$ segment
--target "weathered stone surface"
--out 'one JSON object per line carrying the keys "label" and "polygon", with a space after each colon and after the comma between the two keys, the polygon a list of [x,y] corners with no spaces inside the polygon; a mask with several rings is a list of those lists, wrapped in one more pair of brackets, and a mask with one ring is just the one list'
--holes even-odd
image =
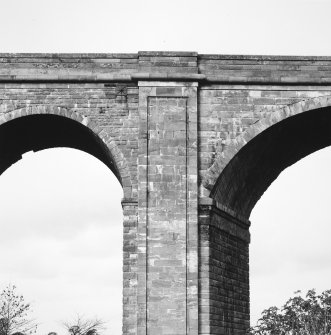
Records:
{"label": "weathered stone surface", "polygon": [[249,215],[257,200],[283,169],[312,152],[331,144],[331,57],[291,57],[200,55],[194,52],[140,52],[136,54],[0,54],[0,172],[4,171],[27,151],[62,146],[67,146],[86,151],[104,162],[114,173],[123,187],[123,333],[145,335],[244,334],[249,322]]}
{"label": "weathered stone surface", "polygon": [[192,334],[197,334],[198,329],[197,262],[197,147],[197,92],[196,85],[181,83],[140,83],[140,96],[139,100],[141,120],[141,132],[148,135],[141,140],[140,146],[145,148],[141,152],[139,181],[142,185],[139,189],[139,202],[147,205],[142,207],[139,222],[144,222],[144,231],[146,250],[146,273],[141,276],[146,278],[146,304],[145,308],[147,329],[147,334],[153,334],[157,332],[163,334],[186,334],[187,330]]}

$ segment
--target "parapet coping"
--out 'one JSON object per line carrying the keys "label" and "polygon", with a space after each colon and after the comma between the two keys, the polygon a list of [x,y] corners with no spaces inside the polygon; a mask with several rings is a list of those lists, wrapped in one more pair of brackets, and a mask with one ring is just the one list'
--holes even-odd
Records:
{"label": "parapet coping", "polygon": [[281,55],[247,55],[225,54],[199,54],[198,52],[186,51],[140,51],[136,53],[0,53],[0,58],[34,58],[57,59],[112,59],[117,58],[130,59],[138,59],[139,56],[146,57],[197,57],[198,59],[223,60],[245,60],[268,61],[331,61],[331,56],[313,56]]}
{"label": "parapet coping", "polygon": [[[199,62],[203,60],[238,61],[239,66],[238,71],[241,67],[240,64],[251,63],[262,64],[266,66],[273,62],[302,62],[302,65],[319,62],[331,67],[331,56],[281,56],[259,55],[234,55],[200,54],[196,52],[174,51],[140,51],[136,53],[21,53],[0,53],[0,64],[14,64],[14,69],[16,63],[25,63],[27,66],[21,66],[13,73],[11,67],[0,76],[0,83],[52,82],[69,83],[92,83],[154,81],[194,81],[200,83],[226,85],[230,84],[239,85],[309,85],[316,85],[325,86],[331,84],[331,76],[328,72],[320,76],[292,76],[285,73],[275,78],[269,75],[263,76],[263,71],[255,75],[240,75],[240,71],[212,73],[199,73]],[[139,57],[151,57],[170,58],[191,57],[196,58],[196,66],[188,66],[192,73],[183,72],[180,66],[175,66],[170,70],[171,65],[163,66],[156,63],[154,69],[153,61],[149,67],[140,66]],[[82,69],[76,70],[74,65],[71,69],[69,64],[80,63],[108,63],[110,59],[115,59],[115,63],[121,62],[134,64],[132,69],[126,68],[124,73],[119,70],[115,72],[100,71],[93,69],[86,70]],[[43,63],[65,63],[70,67],[42,71],[32,71],[27,75],[24,68],[31,70],[28,64]],[[125,62],[125,58],[130,60]]]}
{"label": "parapet coping", "polygon": [[331,56],[313,56],[281,55],[252,55],[218,54],[198,54],[199,59],[222,60],[243,60],[266,61],[310,61],[308,62],[315,61],[331,61]]}

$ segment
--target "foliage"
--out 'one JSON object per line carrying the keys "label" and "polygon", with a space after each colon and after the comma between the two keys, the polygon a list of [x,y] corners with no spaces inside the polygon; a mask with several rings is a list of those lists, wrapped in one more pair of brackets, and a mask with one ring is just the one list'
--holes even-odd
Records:
{"label": "foliage", "polygon": [[16,286],[9,285],[0,293],[0,335],[28,334],[36,333],[37,325],[32,321],[34,320],[27,318],[30,311],[30,304],[25,302],[23,296],[16,294]]}
{"label": "foliage", "polygon": [[295,292],[296,296],[290,298],[280,310],[276,307],[271,307],[262,312],[262,317],[258,320],[257,325],[249,330],[248,334],[253,335],[327,335],[331,334],[331,290],[325,291],[319,295],[317,295],[315,290],[309,290],[305,297],[300,296],[301,291]]}
{"label": "foliage", "polygon": [[75,321],[73,322],[68,322],[64,323],[64,326],[69,333],[71,335],[97,335],[98,333],[104,329],[104,322],[101,320],[96,318],[94,319],[85,319],[82,317],[78,315]]}

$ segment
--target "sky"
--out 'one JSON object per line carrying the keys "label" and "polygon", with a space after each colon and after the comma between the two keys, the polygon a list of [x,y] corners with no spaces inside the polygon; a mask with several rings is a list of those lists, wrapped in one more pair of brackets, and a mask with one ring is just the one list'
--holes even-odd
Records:
{"label": "sky", "polygon": [[[108,322],[107,334],[120,334],[122,222],[121,204],[122,190],[112,173],[98,160],[82,152],[66,149],[52,149],[26,155],[0,177],[0,234],[1,286],[13,281],[27,300],[32,302],[35,317],[41,323],[37,334],[46,334],[52,330],[64,335],[61,323],[80,313],[89,317],[100,316]],[[146,50],[195,51],[202,53],[233,54],[294,55],[331,55],[329,15],[331,11],[331,0],[166,0],[128,0],[124,1],[102,0],[0,0],[0,52],[104,52],[108,53],[135,52]],[[331,275],[329,266],[331,254],[327,237],[331,233],[328,201],[330,189],[331,149],[325,149],[306,158],[284,171],[265,193],[252,212],[251,274],[251,296],[252,322],[256,320],[263,308],[284,303],[293,292],[299,289],[306,290],[314,287],[318,290],[326,290]]]}
{"label": "sky", "polygon": [[71,322],[79,315],[89,318],[100,318],[107,322],[107,334],[119,334],[121,329],[122,273],[122,225],[123,219],[121,201],[123,194],[121,186],[109,168],[92,156],[82,151],[66,148],[58,148],[26,153],[23,158],[4,172],[0,178],[0,225],[1,229],[0,240],[0,289],[5,288],[10,283],[17,285],[17,293],[22,294],[27,302],[31,302],[32,310],[31,316],[39,323],[37,334],[47,335],[52,330],[65,335],[62,323]]}
{"label": "sky", "polygon": [[250,258],[251,320],[253,324],[261,314],[262,310],[272,306],[282,307],[289,298],[294,296],[294,292],[300,290],[305,294],[310,289],[316,289],[318,293],[330,289],[331,267],[331,246],[330,242],[331,226],[330,212],[331,168],[331,146],[311,154],[283,171],[275,182],[270,186],[254,208],[251,215],[251,235]]}

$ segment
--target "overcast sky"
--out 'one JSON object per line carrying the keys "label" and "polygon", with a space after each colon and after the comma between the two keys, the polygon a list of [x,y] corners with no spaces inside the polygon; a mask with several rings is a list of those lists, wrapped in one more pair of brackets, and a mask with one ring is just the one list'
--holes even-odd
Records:
{"label": "overcast sky", "polygon": [[[33,302],[35,316],[41,324],[37,333],[46,334],[50,331],[64,333],[60,326],[61,322],[79,313],[89,316],[97,315],[109,321],[108,334],[120,334],[122,221],[120,200],[122,196],[121,188],[112,173],[98,160],[82,152],[66,149],[54,149],[28,155],[0,176],[0,259],[1,265],[0,284],[4,285],[10,281],[17,284],[19,290],[28,300]],[[330,26],[331,0],[166,0],[128,0],[124,1],[102,0],[0,0],[0,52],[135,52],[142,50],[196,51],[200,53],[235,54],[326,55],[331,55]],[[253,322],[265,306],[282,304],[296,289],[316,288],[320,290],[330,288],[331,245],[328,240],[331,232],[328,200],[331,187],[331,149],[326,149],[306,158],[283,172],[262,197],[252,213],[251,276],[251,305]]]}
{"label": "overcast sky", "polygon": [[108,167],[92,156],[81,151],[61,148],[25,154],[22,159],[7,170],[0,178],[0,223],[1,227],[0,242],[0,287],[10,283],[16,284],[18,291],[32,304],[36,320],[41,323],[38,329],[38,334],[46,334],[52,330],[64,334],[61,323],[75,318],[78,313],[87,317],[98,317],[108,321],[109,334],[120,334],[121,318],[122,246],[122,213],[120,201],[123,196],[121,186]]}

